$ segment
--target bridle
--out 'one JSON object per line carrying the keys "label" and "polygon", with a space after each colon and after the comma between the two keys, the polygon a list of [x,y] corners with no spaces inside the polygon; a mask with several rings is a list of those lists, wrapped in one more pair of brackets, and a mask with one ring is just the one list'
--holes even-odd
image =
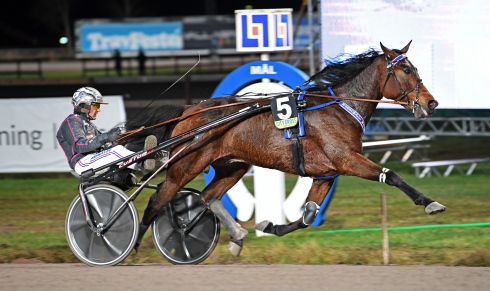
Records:
{"label": "bridle", "polygon": [[[401,95],[396,101],[399,101],[403,99],[406,99],[407,106],[410,102],[408,96],[409,93],[415,90],[416,97],[415,100],[411,102],[412,103],[411,108],[413,114],[416,108],[420,106],[419,101],[419,89],[421,82],[422,84],[422,79],[419,77],[417,69],[413,65],[408,59],[405,54],[401,54],[391,61],[390,62],[385,54],[385,60],[387,65],[388,73],[387,77],[384,84],[381,94],[383,94],[385,88],[388,81],[392,76],[400,91]],[[415,86],[408,91],[404,91],[394,72],[394,68],[398,63],[404,59],[408,62],[412,69],[412,70],[416,75],[417,80]],[[410,108],[405,108],[408,110]]]}

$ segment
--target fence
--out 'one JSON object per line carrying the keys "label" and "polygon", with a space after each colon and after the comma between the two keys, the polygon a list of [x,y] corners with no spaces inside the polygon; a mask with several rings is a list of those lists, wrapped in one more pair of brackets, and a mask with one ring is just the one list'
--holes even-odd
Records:
{"label": "fence", "polygon": [[[0,75],[4,78],[50,78],[48,72],[72,72],[68,75],[63,75],[63,78],[74,77],[109,76],[121,75],[125,76],[140,75],[137,53],[121,53],[121,68],[119,74],[116,68],[116,60],[111,53],[99,55],[65,55],[61,58],[55,58],[51,56],[30,56],[26,57],[16,56],[0,59]],[[246,63],[259,60],[261,56],[257,53],[240,53],[233,49],[205,49],[201,50],[166,51],[160,52],[147,52],[145,56],[144,75],[159,75],[178,74],[184,72],[199,60],[199,64],[196,68],[196,73],[226,73]],[[305,57],[304,50],[295,50],[287,52],[277,52],[269,54],[270,60],[289,61],[302,70],[308,71],[309,62]]]}

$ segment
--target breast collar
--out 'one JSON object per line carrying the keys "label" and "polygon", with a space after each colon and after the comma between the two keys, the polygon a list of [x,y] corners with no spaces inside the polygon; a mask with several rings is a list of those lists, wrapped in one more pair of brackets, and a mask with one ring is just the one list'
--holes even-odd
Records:
{"label": "breast collar", "polygon": [[[298,114],[299,120],[298,124],[299,130],[298,136],[305,136],[304,123],[304,118],[303,113],[307,111],[315,110],[335,104],[337,104],[354,118],[358,122],[362,129],[363,133],[365,132],[365,122],[362,116],[358,112],[343,101],[337,98],[332,101],[310,107],[304,108],[299,110]],[[301,91],[298,95],[296,99],[298,101],[304,101],[304,97],[307,91]],[[291,138],[292,134],[290,130],[284,130],[284,138]],[[329,91],[332,96],[336,96],[331,87],[327,87]]]}

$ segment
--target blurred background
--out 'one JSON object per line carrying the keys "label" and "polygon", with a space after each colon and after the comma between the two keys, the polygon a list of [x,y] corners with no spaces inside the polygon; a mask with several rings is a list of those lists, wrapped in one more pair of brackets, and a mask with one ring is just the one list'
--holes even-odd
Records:
{"label": "blurred background", "polygon": [[[192,0],[170,1],[144,0],[19,0],[9,3],[9,8],[0,10],[0,102],[7,102],[0,110],[20,118],[14,120],[12,115],[0,114],[0,157],[11,157],[14,149],[20,153],[33,152],[33,158],[40,151],[33,144],[35,137],[31,122],[23,124],[22,114],[31,99],[68,98],[81,86],[94,86],[105,96],[122,96],[123,101],[120,118],[129,120],[149,104],[156,106],[164,103],[191,104],[210,98],[221,81],[236,68],[261,58],[261,52],[246,52],[237,50],[235,14],[237,10],[286,8],[292,10],[293,34],[293,46],[292,50],[272,51],[268,53],[268,59],[284,62],[310,75],[321,69],[325,59],[334,57],[341,53],[359,53],[371,47],[378,50],[380,41],[389,48],[401,48],[412,40],[408,56],[417,67],[425,85],[441,104],[435,115],[425,121],[416,121],[411,113],[392,105],[379,105],[367,127],[365,140],[426,136],[434,137],[480,137],[477,149],[460,151],[449,157],[476,158],[486,156],[482,147],[490,133],[490,100],[486,93],[486,68],[490,66],[490,58],[484,56],[490,49],[490,22],[487,16],[490,12],[490,4],[482,0],[471,1],[377,0],[369,1],[297,0]],[[31,130],[31,143],[20,144],[20,135]],[[49,127],[41,133],[48,141],[51,133]],[[183,78],[178,80],[200,60],[199,64]],[[171,90],[160,96],[168,87],[175,83]],[[13,143],[15,134],[19,135],[18,144]],[[473,140],[466,143],[474,145]]]}

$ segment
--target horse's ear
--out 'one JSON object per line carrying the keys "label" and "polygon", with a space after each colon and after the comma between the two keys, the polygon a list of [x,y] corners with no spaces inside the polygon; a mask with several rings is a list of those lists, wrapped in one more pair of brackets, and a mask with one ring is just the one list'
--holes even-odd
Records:
{"label": "horse's ear", "polygon": [[391,60],[397,57],[398,54],[397,54],[393,51],[387,48],[380,42],[380,44],[381,48],[388,60]]}
{"label": "horse's ear", "polygon": [[405,54],[408,50],[412,41],[412,40],[402,49],[400,50]]}

